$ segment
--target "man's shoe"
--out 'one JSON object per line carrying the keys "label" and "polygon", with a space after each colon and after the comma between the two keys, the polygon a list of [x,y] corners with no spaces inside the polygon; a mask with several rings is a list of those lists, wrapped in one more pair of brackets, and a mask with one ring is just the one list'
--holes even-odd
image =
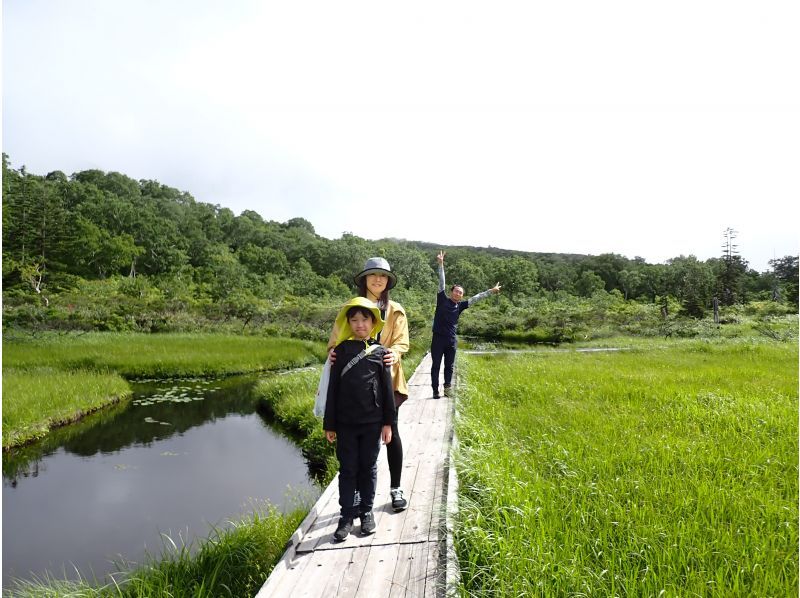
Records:
{"label": "man's shoe", "polygon": [[361,535],[367,535],[371,534],[375,532],[376,526],[373,513],[372,511],[368,511],[360,516],[361,526]]}
{"label": "man's shoe", "polygon": [[395,488],[390,490],[390,492],[392,503],[392,507],[395,512],[399,512],[405,510],[408,504],[407,500],[403,497],[403,490],[400,488]]}
{"label": "man's shoe", "polygon": [[353,519],[341,517],[338,524],[336,531],[334,533],[333,538],[335,542],[341,542],[345,540],[351,532],[353,528]]}
{"label": "man's shoe", "polygon": [[443,389],[445,398],[446,397],[452,397],[452,387],[449,385],[445,385]]}
{"label": "man's shoe", "polygon": [[440,395],[437,388],[433,391],[433,395],[432,398],[435,399],[439,399],[440,397]]}

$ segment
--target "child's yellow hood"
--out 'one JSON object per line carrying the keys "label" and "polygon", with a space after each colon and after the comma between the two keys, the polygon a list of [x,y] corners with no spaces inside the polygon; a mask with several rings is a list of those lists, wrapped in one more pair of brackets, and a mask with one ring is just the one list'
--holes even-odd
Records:
{"label": "child's yellow hood", "polygon": [[359,296],[351,299],[342,306],[336,319],[336,325],[339,335],[336,341],[336,345],[353,337],[347,318],[347,312],[351,307],[358,306],[367,308],[373,313],[375,321],[375,325],[370,334],[370,338],[376,338],[384,326],[384,322],[381,316],[379,308],[374,303],[367,299]]}

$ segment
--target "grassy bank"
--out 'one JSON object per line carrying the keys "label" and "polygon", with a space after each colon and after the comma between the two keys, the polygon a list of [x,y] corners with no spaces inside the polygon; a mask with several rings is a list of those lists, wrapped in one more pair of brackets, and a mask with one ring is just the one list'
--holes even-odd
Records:
{"label": "grassy bank", "polygon": [[523,595],[775,596],[798,595],[798,351],[796,343],[661,341],[623,352],[585,353],[550,351],[521,355],[473,356],[460,360],[462,387],[457,430],[461,443],[458,469],[461,485],[456,539],[464,595],[518,596]]}
{"label": "grassy bank", "polygon": [[49,579],[39,583],[21,583],[10,592],[13,596],[23,598],[88,598],[111,597],[129,598],[148,597],[189,596],[196,598],[239,597],[255,595],[282,554],[285,543],[304,517],[304,507],[284,515],[268,505],[246,519],[232,524],[229,528],[215,530],[211,537],[193,550],[191,546],[178,546],[168,539],[163,554],[139,568],[129,571],[121,564],[121,572],[114,576],[114,582],[102,584],[94,580],[75,582]]}
{"label": "grassy bank", "polygon": [[3,449],[15,446],[43,436],[52,428],[73,422],[118,400],[128,398],[132,392],[126,381],[116,374],[94,372],[83,370],[67,371],[44,367],[21,370],[11,369],[3,372],[2,387],[3,394],[2,439]]}
{"label": "grassy bank", "polygon": [[211,377],[302,366],[320,360],[325,353],[320,344],[284,338],[214,334],[148,334],[126,333],[90,333],[82,335],[52,335],[30,339],[4,340],[3,367],[20,369],[47,366],[65,370],[82,369],[113,372],[127,378],[161,378],[191,376]]}
{"label": "grassy bank", "polygon": [[92,333],[81,335],[50,335],[3,340],[3,449],[17,446],[41,437],[54,427],[77,420],[89,413],[131,395],[125,378],[167,378],[191,376],[213,377],[302,366],[319,361],[325,348],[318,343],[288,339],[212,334],[187,334],[163,335],[109,333]]}

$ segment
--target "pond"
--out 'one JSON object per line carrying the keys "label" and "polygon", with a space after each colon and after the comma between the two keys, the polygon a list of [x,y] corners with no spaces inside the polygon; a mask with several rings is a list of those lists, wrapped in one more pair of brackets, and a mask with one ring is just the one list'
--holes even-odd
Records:
{"label": "pond", "polygon": [[255,378],[242,377],[211,381],[195,379],[134,383],[134,399],[51,433],[43,442],[3,454],[2,524],[3,589],[9,587],[13,578],[42,578],[46,571],[58,579],[99,579],[116,570],[115,561],[142,562],[147,553],[160,556],[165,545],[163,533],[179,544],[208,536],[212,526],[223,528],[229,520],[237,520],[265,501],[287,509],[319,494],[298,445],[258,413],[250,391]]}

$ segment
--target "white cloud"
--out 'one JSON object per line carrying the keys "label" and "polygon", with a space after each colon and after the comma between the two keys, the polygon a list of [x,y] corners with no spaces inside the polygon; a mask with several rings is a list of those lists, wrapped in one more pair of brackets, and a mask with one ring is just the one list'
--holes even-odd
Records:
{"label": "white cloud", "polygon": [[[615,252],[659,262],[681,254],[715,257],[727,225],[738,229],[741,253],[756,268],[765,269],[768,258],[798,252],[796,164],[800,163],[800,82],[789,73],[800,43],[792,28],[799,11],[792,3],[680,2],[658,5],[636,2],[486,3],[464,2],[385,4],[297,2],[287,3],[238,2],[224,7],[212,2],[171,3],[78,1],[67,4],[16,0],[4,3],[4,148],[15,165],[25,164],[34,172],[99,168],[157,180],[235,210],[254,209],[268,219],[308,218],[322,235],[335,237],[346,231],[370,238],[393,236],[446,244],[489,245],[523,250],[592,253]],[[364,210],[378,211],[380,221],[355,216]]]}

